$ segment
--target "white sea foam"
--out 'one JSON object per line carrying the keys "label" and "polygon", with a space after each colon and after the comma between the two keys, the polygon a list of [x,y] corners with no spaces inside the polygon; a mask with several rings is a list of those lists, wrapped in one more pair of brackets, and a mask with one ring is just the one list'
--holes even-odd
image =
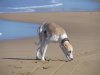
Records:
{"label": "white sea foam", "polygon": [[11,10],[15,10],[17,11],[12,11],[8,12],[6,11],[0,12],[1,13],[15,13],[28,12],[36,12],[36,9],[43,8],[50,8],[60,6],[64,4],[62,3],[53,3],[49,5],[36,6],[32,6],[22,7],[7,7],[7,9]]}
{"label": "white sea foam", "polygon": [[13,7],[15,8],[11,7],[8,7],[8,9],[17,9],[15,10],[20,9],[30,9],[43,8],[48,8],[58,6],[64,5],[61,3],[55,3],[57,4],[46,5],[38,6],[34,6],[22,7]]}
{"label": "white sea foam", "polygon": [[6,12],[7,11],[3,12],[0,12],[1,13],[18,13],[29,12],[35,12],[35,9],[25,9],[20,11],[16,11]]}
{"label": "white sea foam", "polygon": [[35,12],[35,9],[25,9],[27,10],[17,11],[20,12]]}
{"label": "white sea foam", "polygon": [[0,31],[0,36],[2,36],[2,33]]}

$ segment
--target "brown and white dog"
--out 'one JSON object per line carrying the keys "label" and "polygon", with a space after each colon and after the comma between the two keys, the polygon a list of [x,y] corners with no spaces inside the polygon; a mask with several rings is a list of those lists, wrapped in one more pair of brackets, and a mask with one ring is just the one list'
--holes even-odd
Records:
{"label": "brown and white dog", "polygon": [[39,37],[39,41],[38,45],[40,45],[38,49],[37,50],[36,59],[42,59],[40,60],[45,61],[45,56],[48,45],[50,42],[56,42],[57,43],[58,42],[60,46],[60,47],[69,61],[73,60],[73,48],[69,41],[68,37],[65,31],[60,25],[53,23],[45,23],[39,27],[38,30]]}

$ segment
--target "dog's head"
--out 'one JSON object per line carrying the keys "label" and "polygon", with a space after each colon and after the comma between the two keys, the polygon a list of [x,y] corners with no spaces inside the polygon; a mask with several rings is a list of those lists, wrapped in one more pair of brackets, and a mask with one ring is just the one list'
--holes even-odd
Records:
{"label": "dog's head", "polygon": [[62,43],[61,46],[62,49],[65,55],[69,61],[73,60],[73,49],[70,43],[68,42],[70,41],[66,41]]}

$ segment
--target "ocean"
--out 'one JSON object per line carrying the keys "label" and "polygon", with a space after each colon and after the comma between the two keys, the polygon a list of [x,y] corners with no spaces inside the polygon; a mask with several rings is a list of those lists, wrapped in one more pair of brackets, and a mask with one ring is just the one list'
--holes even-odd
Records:
{"label": "ocean", "polygon": [[23,22],[19,22],[7,20],[2,20],[1,18],[0,23],[0,41],[5,40],[11,40],[23,38],[33,37],[37,35],[38,31],[37,33],[37,29],[39,26],[39,24],[27,23]]}
{"label": "ocean", "polygon": [[100,2],[98,2],[91,0],[1,0],[0,3],[0,13],[16,13],[31,12],[69,12],[84,11],[100,11]]}

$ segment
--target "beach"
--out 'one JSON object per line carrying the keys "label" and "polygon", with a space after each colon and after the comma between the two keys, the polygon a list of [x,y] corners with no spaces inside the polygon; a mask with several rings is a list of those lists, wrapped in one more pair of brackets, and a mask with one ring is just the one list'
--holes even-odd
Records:
{"label": "beach", "polygon": [[18,39],[14,40],[0,41],[0,75],[99,75],[100,73],[100,32],[100,12],[99,11],[95,12],[61,12],[43,13],[14,13],[4,14],[0,14],[0,19],[14,21],[32,23],[42,24],[45,22],[54,22],[62,26],[66,31],[68,35],[70,41],[73,46],[74,50],[74,60],[70,62],[67,62],[65,57],[63,53],[59,47],[59,44],[51,43],[47,51],[46,58],[47,56],[47,61],[43,62],[39,60],[35,60],[36,54],[36,49],[39,47],[34,44],[35,41],[39,42],[38,41],[38,37],[34,37]]}

